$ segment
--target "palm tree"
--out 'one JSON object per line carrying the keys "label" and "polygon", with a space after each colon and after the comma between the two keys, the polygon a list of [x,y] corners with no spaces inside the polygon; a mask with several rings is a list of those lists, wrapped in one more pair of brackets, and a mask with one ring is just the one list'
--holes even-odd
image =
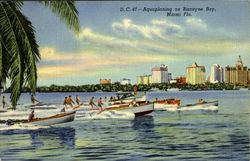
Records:
{"label": "palm tree", "polygon": [[[40,53],[39,55],[38,45],[35,39],[34,28],[28,18],[23,15],[20,10],[24,2],[16,1],[7,1],[3,2],[0,2],[0,87],[6,87],[6,80],[9,79],[10,81],[11,98],[12,106],[15,107],[20,96],[22,91],[22,88],[28,86],[33,94],[36,90],[37,72],[36,63],[38,63],[40,59]],[[80,27],[77,16],[78,12],[73,1],[40,1],[40,3],[49,8],[63,20],[66,22],[69,28],[74,30],[75,34],[79,32]]]}

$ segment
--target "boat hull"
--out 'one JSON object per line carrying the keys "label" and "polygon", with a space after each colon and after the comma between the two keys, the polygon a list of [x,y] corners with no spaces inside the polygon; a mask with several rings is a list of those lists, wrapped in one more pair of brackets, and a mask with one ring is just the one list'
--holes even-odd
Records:
{"label": "boat hull", "polygon": [[33,120],[28,121],[20,122],[20,124],[30,124],[44,126],[48,126],[56,124],[64,123],[73,121],[75,117],[75,113],[77,112],[74,111],[72,112],[71,112],[59,114],[52,116],[44,118],[41,118]]}
{"label": "boat hull", "polygon": [[154,104],[152,103],[143,103],[139,104],[139,106],[135,106],[131,107],[128,105],[122,105],[118,107],[113,107],[107,108],[104,110],[111,111],[109,110],[114,110],[128,112],[134,113],[136,117],[138,116],[142,116],[148,114],[149,114],[154,111]]}
{"label": "boat hull", "polygon": [[189,104],[176,107],[166,108],[166,111],[173,112],[180,112],[188,114],[201,113],[208,113],[213,112],[211,113],[218,112],[218,101],[211,101],[213,102],[209,102],[201,104]]}
{"label": "boat hull", "polygon": [[110,101],[111,104],[120,104],[121,102],[127,104],[125,103],[129,103],[133,101],[134,98],[136,102],[145,102],[146,100],[146,96],[144,93],[143,95],[139,95],[128,97],[127,98],[114,101]]}
{"label": "boat hull", "polygon": [[155,101],[154,104],[154,109],[157,110],[163,110],[167,108],[176,107],[178,107],[180,104],[180,100],[170,99],[169,100],[165,100]]}

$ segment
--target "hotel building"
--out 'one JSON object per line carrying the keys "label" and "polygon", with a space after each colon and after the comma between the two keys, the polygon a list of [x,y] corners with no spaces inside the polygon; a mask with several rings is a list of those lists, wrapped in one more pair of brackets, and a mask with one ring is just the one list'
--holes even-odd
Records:
{"label": "hotel building", "polygon": [[212,68],[211,66],[210,82],[211,83],[225,82],[224,81],[224,71],[222,67],[221,67],[217,64],[213,64]]}
{"label": "hotel building", "polygon": [[152,76],[150,75],[147,75],[143,76],[137,76],[137,84],[146,84],[144,85],[152,84]]}
{"label": "hotel building", "polygon": [[156,67],[152,69],[152,83],[167,83],[169,82],[168,77],[168,70],[167,65],[166,67],[163,63],[163,65],[160,66],[162,67]]}
{"label": "hotel building", "polygon": [[198,66],[196,62],[195,61],[192,65],[192,66],[187,67],[186,70],[186,83],[193,84],[201,84],[206,82],[206,78],[205,67],[203,66]]}
{"label": "hotel building", "polygon": [[239,56],[237,63],[235,67],[228,67],[230,66],[225,67],[225,77],[226,83],[232,83],[236,84],[234,83],[243,84],[249,84],[250,82],[250,72],[249,74],[250,69],[246,66],[243,66],[243,62],[242,61],[241,56]]}

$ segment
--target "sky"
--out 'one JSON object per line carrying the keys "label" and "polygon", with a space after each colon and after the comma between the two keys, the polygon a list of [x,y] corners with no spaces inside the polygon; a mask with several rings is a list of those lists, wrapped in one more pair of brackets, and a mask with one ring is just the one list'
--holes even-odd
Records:
{"label": "sky", "polygon": [[[36,32],[36,39],[39,45],[39,49],[42,60],[37,64],[38,72],[38,86],[48,86],[52,84],[61,85],[73,85],[98,84],[100,79],[111,79],[113,83],[127,77],[132,80],[132,84],[136,84],[137,76],[150,75],[153,67],[158,67],[162,64],[168,65],[168,71],[172,73],[172,77],[185,76],[186,68],[194,62],[201,66],[206,66],[206,75],[210,76],[210,69],[213,64],[218,64],[223,67],[228,66],[235,66],[239,55],[241,55],[244,65],[250,67],[249,57],[249,3],[245,0],[241,1],[150,1],[137,1],[133,2],[125,1],[77,1],[76,6],[79,12],[80,33],[76,35],[63,21],[49,10],[39,3],[30,1],[25,1],[22,11],[32,23]],[[167,11],[149,11],[148,8],[165,8],[172,9],[172,13],[181,13],[181,16],[167,16]],[[188,11],[192,16],[183,16],[184,12],[182,7],[191,8],[203,8],[203,11]],[[175,8],[180,8],[180,11],[175,11]],[[213,10],[206,10],[207,6]]]}

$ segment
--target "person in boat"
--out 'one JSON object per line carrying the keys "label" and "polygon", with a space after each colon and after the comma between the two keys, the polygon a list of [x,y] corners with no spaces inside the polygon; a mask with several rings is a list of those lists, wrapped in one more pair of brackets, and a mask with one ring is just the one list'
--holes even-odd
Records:
{"label": "person in boat", "polygon": [[105,95],[104,102],[108,101],[107,100],[107,97]]}
{"label": "person in boat", "polygon": [[39,101],[35,99],[34,95],[32,93],[31,98],[32,105],[33,104],[35,104],[35,101],[39,102]]}
{"label": "person in boat", "polygon": [[5,98],[5,96],[3,96],[2,101],[3,108],[5,108],[6,103]]}
{"label": "person in boat", "polygon": [[113,99],[112,95],[110,98],[110,101],[114,100]]}
{"label": "person in boat", "polygon": [[131,102],[129,103],[129,107],[133,107],[136,106],[136,102],[134,98],[133,98]]}
{"label": "person in boat", "polygon": [[77,105],[81,104],[79,103],[80,101],[78,95],[76,95],[76,101]]}
{"label": "person in boat", "polygon": [[158,98],[157,99],[156,97],[155,102],[158,102]]}
{"label": "person in boat", "polygon": [[102,106],[103,102],[102,104],[102,98],[100,97],[98,101],[98,104],[97,104],[101,109],[102,112],[103,110]]}
{"label": "person in boat", "polygon": [[205,103],[207,102],[203,101],[203,99],[199,99],[198,103],[201,104]]}
{"label": "person in boat", "polygon": [[72,107],[73,106],[72,103],[75,104],[71,97],[72,96],[69,96],[67,101],[67,105],[68,104]]}
{"label": "person in boat", "polygon": [[66,107],[67,107],[68,98],[66,97],[65,97],[63,105]]}
{"label": "person in boat", "polygon": [[89,102],[89,104],[93,109],[93,105],[95,105],[96,106],[94,102],[94,97],[92,97]]}
{"label": "person in boat", "polygon": [[34,110],[31,110],[33,111],[29,114],[28,121],[30,121],[35,119],[34,114]]}
{"label": "person in boat", "polygon": [[120,100],[120,96],[118,94],[117,99],[118,100]]}

